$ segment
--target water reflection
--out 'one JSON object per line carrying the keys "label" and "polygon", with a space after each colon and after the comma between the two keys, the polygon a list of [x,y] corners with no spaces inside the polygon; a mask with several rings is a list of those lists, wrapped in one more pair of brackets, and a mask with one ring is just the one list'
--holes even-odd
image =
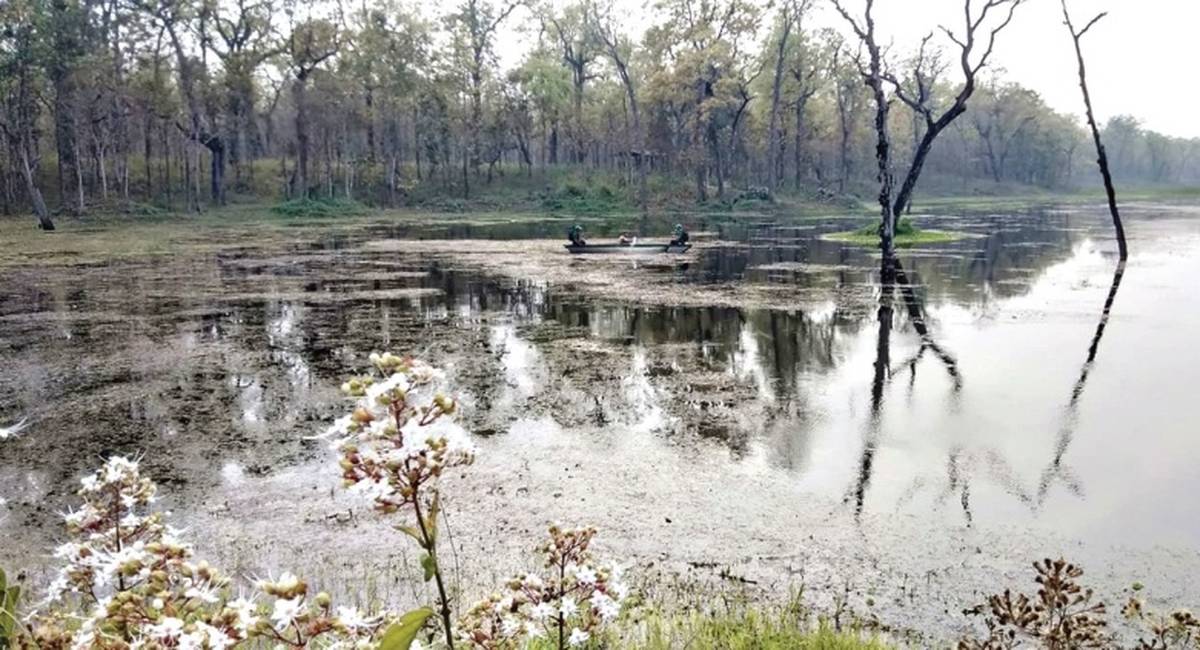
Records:
{"label": "water reflection", "polygon": [[1097,353],[1111,314],[1115,300],[1125,273],[1126,261],[1121,259],[1117,264],[1105,302],[1078,378],[1073,386],[1054,448],[1054,455],[1049,465],[1043,473],[1038,485],[1037,502],[1039,506],[1044,502],[1053,483],[1061,482],[1070,493],[1079,496],[1084,492],[1079,480],[1070,469],[1064,466],[1062,461],[1073,441],[1078,424],[1079,410],[1079,403],[1096,359]]}

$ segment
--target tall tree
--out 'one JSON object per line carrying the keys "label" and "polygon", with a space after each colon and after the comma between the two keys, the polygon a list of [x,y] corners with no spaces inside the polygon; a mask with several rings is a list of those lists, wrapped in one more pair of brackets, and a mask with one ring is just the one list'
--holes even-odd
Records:
{"label": "tall tree", "polygon": [[[285,51],[274,35],[274,26],[270,23],[275,6],[268,0],[253,2],[237,0],[231,4],[205,0],[207,11],[211,18],[206,23],[218,37],[212,41],[212,48],[221,61],[223,70],[223,88],[226,94],[224,110],[228,113],[225,125],[225,140],[228,158],[234,169],[234,182],[240,186],[245,182],[243,175],[243,159],[249,156],[249,143],[255,136],[254,106],[257,98],[254,77],[257,70],[267,59]],[[218,188],[223,193],[223,186]]]}
{"label": "tall tree", "polygon": [[789,43],[794,30],[802,33],[802,20],[811,7],[813,0],[784,0],[781,4],[778,13],[773,46],[773,70],[767,151],[768,187],[773,191],[777,190],[780,180],[782,153],[782,145],[780,133],[780,114]]}
{"label": "tall tree", "polygon": [[626,149],[627,159],[630,164],[636,165],[638,176],[638,202],[644,216],[648,212],[648,177],[650,162],[650,153],[647,149],[645,132],[643,128],[637,87],[630,69],[630,61],[633,51],[633,45],[628,38],[619,35],[611,4],[605,5],[593,4],[591,20],[593,29],[598,39],[602,43],[604,52],[616,71],[626,95],[626,100],[630,114],[630,131],[627,135]]}
{"label": "tall tree", "polygon": [[84,184],[80,158],[79,109],[78,105],[79,67],[89,45],[89,25],[87,8],[77,0],[49,0],[48,5],[48,19],[46,23],[51,36],[48,70],[53,89],[53,119],[58,162],[59,191],[64,206],[69,213],[80,214],[84,211]]}
{"label": "tall tree", "polygon": [[325,61],[336,55],[341,46],[337,26],[328,20],[318,19],[308,19],[294,26],[288,40],[289,63],[294,77],[292,84],[292,95],[296,113],[295,121],[297,164],[293,192],[300,198],[308,198],[310,188],[310,110],[308,88],[311,77]]}
{"label": "tall tree", "polygon": [[39,185],[38,172],[40,157],[38,144],[39,134],[39,104],[37,96],[38,73],[37,62],[39,47],[35,27],[35,8],[30,0],[15,0],[0,5],[0,21],[9,26],[0,31],[0,125],[11,163],[18,167],[17,175],[21,177],[25,191],[38,222],[38,226],[44,230],[55,230]]}
{"label": "tall tree", "polygon": [[459,55],[459,63],[465,68],[470,111],[469,122],[470,126],[463,166],[463,186],[464,196],[469,195],[468,167],[477,170],[480,160],[480,149],[481,141],[479,128],[483,123],[483,90],[490,66],[493,62],[493,47],[497,29],[521,3],[516,1],[508,0],[498,8],[487,0],[463,0],[457,11],[447,17],[447,23],[455,42]]}
{"label": "tall tree", "polygon": [[570,70],[572,83],[572,112],[571,135],[573,147],[572,158],[575,163],[586,162],[587,137],[583,113],[584,86],[596,76],[591,66],[599,56],[599,47],[594,30],[587,25],[587,7],[581,2],[575,2],[556,12],[552,6],[544,6],[538,10],[543,30],[549,34],[557,44],[564,64]]}

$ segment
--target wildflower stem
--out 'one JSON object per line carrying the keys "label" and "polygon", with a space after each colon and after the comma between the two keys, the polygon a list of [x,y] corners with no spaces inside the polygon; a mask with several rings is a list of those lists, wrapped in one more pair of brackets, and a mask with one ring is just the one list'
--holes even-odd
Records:
{"label": "wildflower stem", "polygon": [[421,508],[419,494],[414,494],[413,504],[415,513],[422,539],[422,547],[429,556],[432,563],[434,576],[439,594],[440,613],[444,627],[448,649],[453,650],[454,646],[449,602],[436,552],[436,543],[427,527]]}
{"label": "wildflower stem", "polygon": [[[122,552],[121,523],[121,494],[120,489],[113,487],[113,494],[114,524],[115,547],[118,554]],[[117,570],[118,590],[124,592],[126,588],[123,573],[118,566]]]}
{"label": "wildflower stem", "polygon": [[565,649],[565,617],[562,610],[564,597],[566,592],[565,585],[565,560],[560,560],[559,565],[559,590],[558,607],[559,611],[558,618],[558,646],[559,650]]}

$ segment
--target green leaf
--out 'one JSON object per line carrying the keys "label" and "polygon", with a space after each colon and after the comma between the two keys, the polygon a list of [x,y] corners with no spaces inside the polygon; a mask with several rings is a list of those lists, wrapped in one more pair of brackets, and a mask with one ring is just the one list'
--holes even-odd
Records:
{"label": "green leaf", "polygon": [[8,647],[11,643],[16,626],[16,609],[20,594],[20,585],[7,586],[7,575],[0,568],[0,648]]}
{"label": "green leaf", "polygon": [[425,553],[421,559],[421,565],[424,570],[424,580],[427,582],[433,578],[436,572],[436,562],[432,554]]}
{"label": "green leaf", "polygon": [[434,611],[428,608],[421,608],[406,613],[386,630],[381,638],[378,650],[408,650],[427,620],[434,615]]}

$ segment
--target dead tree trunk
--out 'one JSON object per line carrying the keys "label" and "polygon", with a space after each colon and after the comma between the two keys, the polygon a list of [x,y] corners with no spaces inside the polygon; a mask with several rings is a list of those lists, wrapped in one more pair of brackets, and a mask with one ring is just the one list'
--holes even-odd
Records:
{"label": "dead tree trunk", "polygon": [[1124,230],[1117,205],[1115,191],[1109,167],[1106,153],[1094,115],[1089,91],[1086,80],[1086,70],[1081,48],[1081,39],[1090,28],[1107,14],[1103,12],[1096,16],[1080,30],[1075,29],[1068,11],[1066,0],[1061,0],[1064,20],[1072,38],[1078,64],[1079,82],[1085,104],[1087,121],[1092,134],[1098,157],[1097,161],[1104,184],[1108,203],[1113,222],[1119,250],[1119,259],[1123,262],[1128,258],[1128,250]]}
{"label": "dead tree trunk", "polygon": [[[879,231],[882,256],[882,280],[886,286],[894,283],[894,268],[895,252],[894,235],[895,221],[892,202],[894,179],[891,163],[891,148],[888,126],[890,103],[884,88],[883,54],[875,39],[875,24],[871,12],[873,0],[866,0],[865,20],[861,26],[843,8],[840,3],[835,0],[835,7],[851,25],[867,50],[869,59],[865,68],[859,60],[859,72],[870,89],[876,106],[875,125],[877,140],[875,156],[878,170],[877,176],[880,186],[878,198],[881,219]],[[843,120],[843,159],[842,163],[843,183],[846,170],[845,152],[846,128]],[[839,99],[839,108],[844,103]]]}

